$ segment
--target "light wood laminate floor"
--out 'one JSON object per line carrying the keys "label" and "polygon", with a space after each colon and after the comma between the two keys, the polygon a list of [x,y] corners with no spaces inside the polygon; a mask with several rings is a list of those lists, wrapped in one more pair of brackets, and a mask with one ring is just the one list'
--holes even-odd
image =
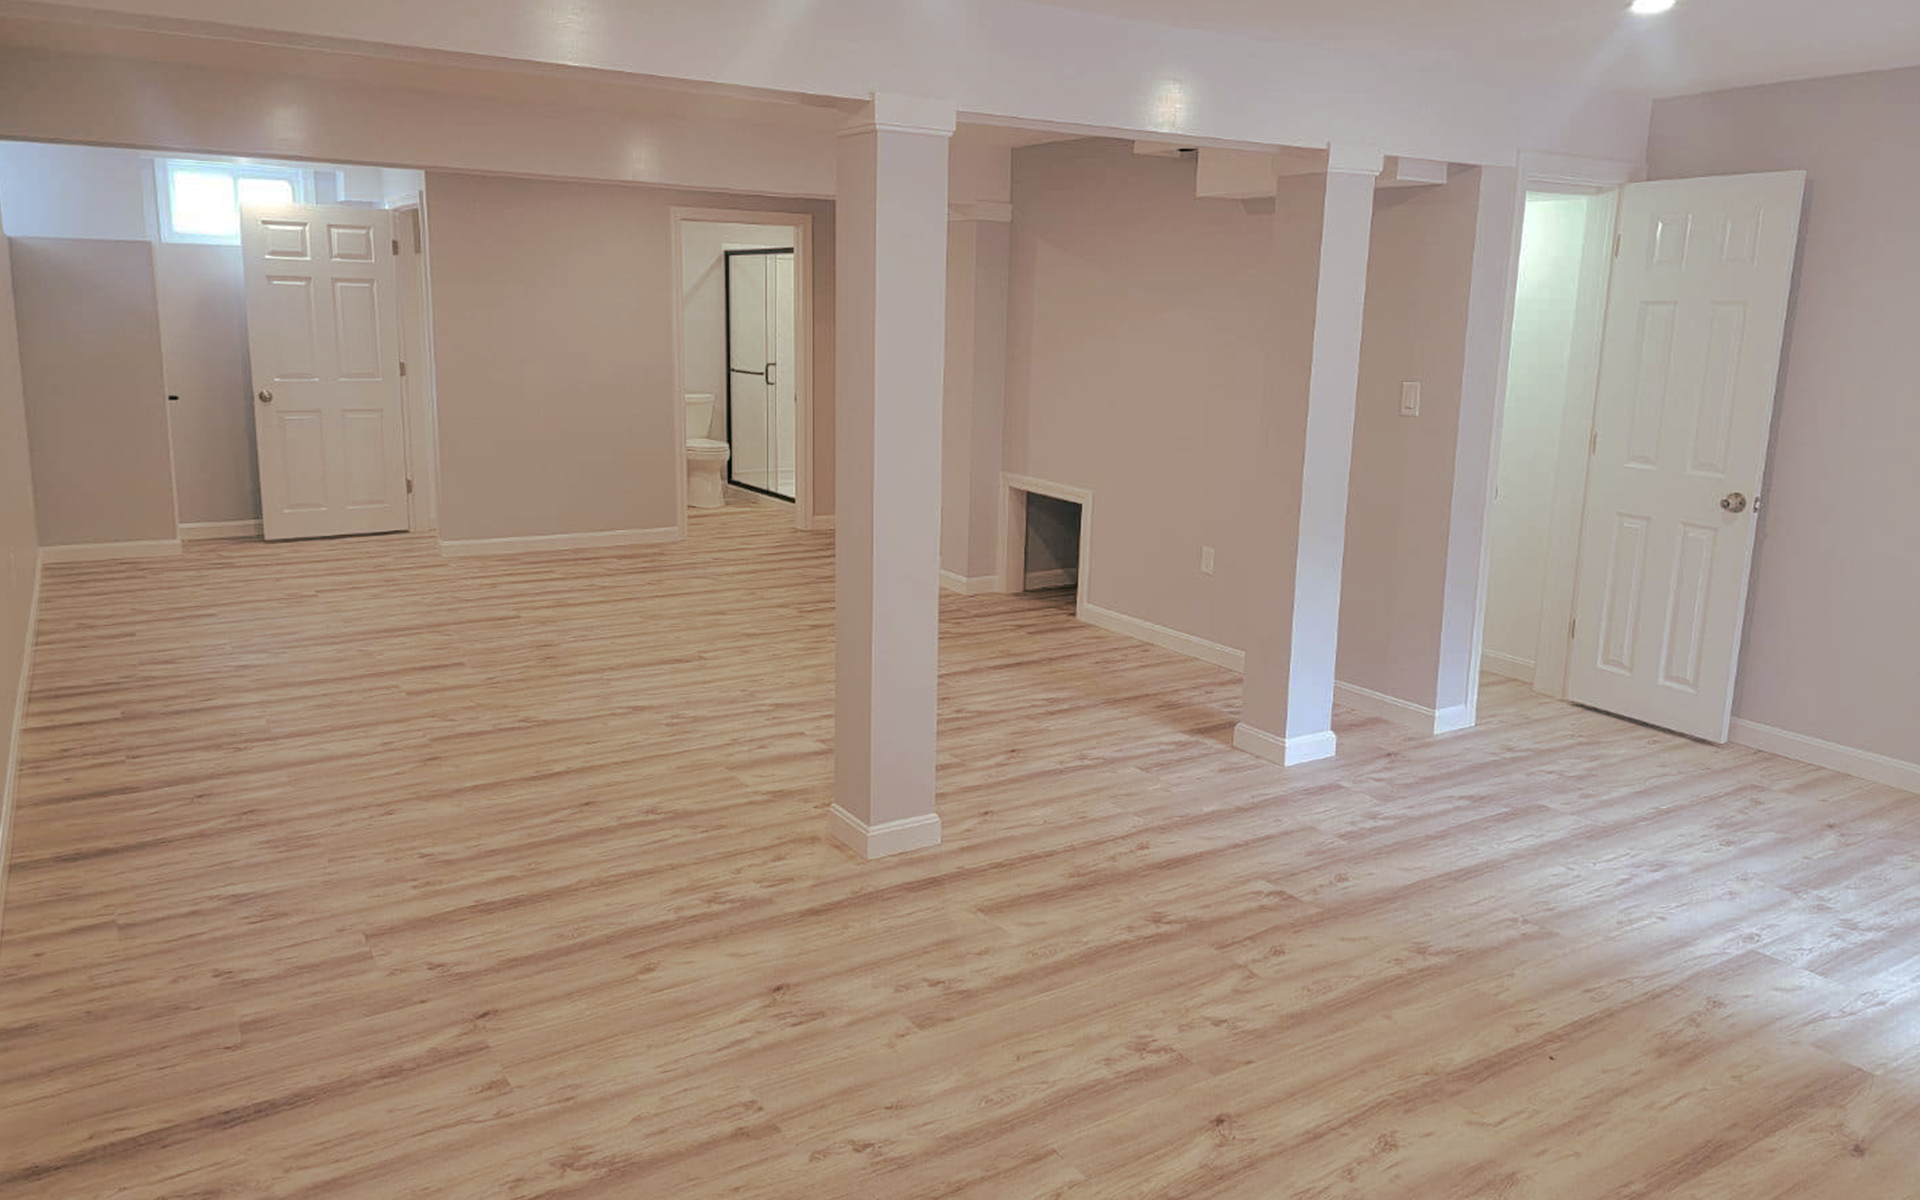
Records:
{"label": "light wood laminate floor", "polygon": [[868,865],[829,843],[832,537],[792,532],[781,509],[701,513],[680,546],[443,561],[430,539],[399,537],[288,545],[194,544],[180,560],[56,566],[46,574],[0,947],[0,1197],[851,1197],[1771,1198],[1861,1200],[1920,1196],[1920,803],[1911,795],[1739,748],[1710,748],[1488,681],[1481,728],[1432,740],[1343,712],[1340,759],[1284,771],[1231,750],[1237,677],[1077,623],[1058,598],[943,597],[939,798],[944,846]]}

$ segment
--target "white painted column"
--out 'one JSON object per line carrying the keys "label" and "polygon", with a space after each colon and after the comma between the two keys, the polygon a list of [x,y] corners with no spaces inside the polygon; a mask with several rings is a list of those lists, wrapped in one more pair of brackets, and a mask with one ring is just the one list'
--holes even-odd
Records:
{"label": "white painted column", "polygon": [[1242,718],[1233,744],[1255,755],[1289,765],[1333,756],[1336,742],[1331,723],[1349,479],[1375,181],[1383,163],[1382,155],[1333,147],[1326,175],[1282,177],[1277,188],[1272,262],[1279,299],[1269,346],[1253,494],[1265,538],[1256,548]]}
{"label": "white painted column", "polygon": [[1439,673],[1436,685],[1436,733],[1468,727],[1476,722],[1489,560],[1488,519],[1492,504],[1512,318],[1509,296],[1517,276],[1518,220],[1526,195],[1513,168],[1481,167],[1474,250],[1465,333],[1461,395],[1444,592],[1441,601]]}
{"label": "white painted column", "polygon": [[829,833],[867,859],[933,845],[941,839],[934,801],[941,450],[949,143],[956,122],[953,104],[911,97],[879,95],[839,140],[836,212],[836,670],[835,803],[829,812]]}
{"label": "white painted column", "polygon": [[1004,422],[1011,205],[1005,202],[974,201],[951,204],[948,240],[947,323],[941,560],[942,585],[968,594],[997,587],[998,517]]}

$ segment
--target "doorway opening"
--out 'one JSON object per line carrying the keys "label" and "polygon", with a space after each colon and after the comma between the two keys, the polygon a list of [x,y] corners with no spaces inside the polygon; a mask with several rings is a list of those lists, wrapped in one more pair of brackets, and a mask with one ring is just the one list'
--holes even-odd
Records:
{"label": "doorway opening", "polygon": [[1481,632],[1487,665],[1526,678],[1541,692],[1706,741],[1728,740],[1763,477],[1805,186],[1804,171],[1635,183],[1578,199],[1528,194],[1522,223],[1512,346],[1486,552],[1487,589]]}
{"label": "doorway opening", "polygon": [[1069,593],[1077,587],[1079,576],[1082,510],[1079,502],[1036,493],[1028,496],[1025,508],[1022,591]]}
{"label": "doorway opening", "polygon": [[[424,173],[416,170],[106,147],[0,141],[0,191],[11,234],[57,247],[48,282],[77,303],[48,325],[83,344],[135,348],[111,361],[125,378],[88,391],[89,419],[70,426],[77,435],[113,428],[118,452],[106,457],[82,440],[47,486],[116,500],[76,508],[91,528],[52,532],[54,542],[173,545],[199,540],[321,537],[437,529],[437,471]],[[48,405],[72,413],[55,392],[41,392]],[[42,438],[42,455],[60,451],[50,438]],[[48,512],[65,511],[49,491]]]}
{"label": "doorway opening", "polygon": [[689,463],[682,479],[681,529],[686,532],[688,506],[704,510],[769,504],[792,507],[795,528],[815,528],[813,355],[814,341],[813,217],[809,214],[741,209],[671,209],[674,280],[674,378]]}
{"label": "doorway opening", "polygon": [[1615,204],[1610,193],[1530,191],[1525,198],[1518,277],[1494,495],[1488,523],[1489,562],[1481,667],[1496,674],[1519,679],[1550,695],[1563,696],[1581,513],[1583,507]]}
{"label": "doorway opening", "polygon": [[726,386],[725,429],[729,447],[728,482],[738,488],[788,501],[795,501],[797,485],[797,437],[794,371],[797,335],[795,315],[795,252],[791,247],[724,250]]}

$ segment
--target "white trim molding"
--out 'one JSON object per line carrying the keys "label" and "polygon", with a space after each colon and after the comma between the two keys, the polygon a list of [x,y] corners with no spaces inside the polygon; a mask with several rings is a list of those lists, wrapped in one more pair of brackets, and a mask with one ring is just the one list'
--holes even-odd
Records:
{"label": "white trim molding", "polygon": [[1345,682],[1335,682],[1335,702],[1353,711],[1387,720],[1420,732],[1437,735],[1471,727],[1474,723],[1473,710],[1464,704],[1438,710]]}
{"label": "white trim molding", "polygon": [[1740,718],[1731,721],[1730,741],[1736,744],[1920,794],[1920,764],[1838,744]]}
{"label": "white trim molding", "polygon": [[831,838],[868,860],[889,856],[938,845],[941,839],[941,824],[938,815],[933,813],[870,826],[848,812],[836,803],[830,807],[828,815],[828,833]]}
{"label": "white trim molding", "polygon": [[872,93],[869,104],[847,125],[839,131],[839,136],[848,137],[877,132],[903,133],[951,138],[957,127],[957,108],[951,101],[896,93]]}
{"label": "white trim molding", "polygon": [[1534,661],[1483,649],[1481,657],[1481,668],[1492,673],[1531,684],[1535,678],[1536,666]]}
{"label": "white trim molding", "polygon": [[1285,766],[1291,766],[1335,757],[1337,736],[1331,731],[1290,738],[1279,737],[1243,723],[1236,724],[1233,735],[1233,746],[1256,757]]}
{"label": "white trim molding", "polygon": [[966,201],[949,204],[949,220],[953,222],[982,222],[1011,223],[1013,212],[1011,202],[993,201]]}
{"label": "white trim molding", "polygon": [[40,562],[50,564],[176,556],[183,553],[182,541],[177,538],[137,541],[41,546]]}
{"label": "white trim molding", "polygon": [[1048,570],[1026,572],[1023,590],[1031,591],[1062,588],[1075,585],[1078,571],[1074,568],[1056,568]]}
{"label": "white trim molding", "polygon": [[7,745],[4,771],[0,773],[0,922],[4,917],[4,901],[7,867],[11,852],[11,827],[15,805],[20,748],[31,681],[42,578],[41,563],[36,563],[25,629],[25,639],[16,689],[15,704]]}
{"label": "white trim molding", "polygon": [[184,523],[179,526],[180,539],[184,542],[190,541],[244,539],[259,539],[263,537],[263,525],[261,519]]}
{"label": "white trim molding", "polygon": [[1080,618],[1089,624],[1240,673],[1244,672],[1244,651],[1090,603],[1082,606]]}
{"label": "white trim molding", "polygon": [[440,550],[444,557],[465,557],[548,551],[593,549],[669,543],[682,540],[683,534],[679,526],[642,529],[610,530],[576,533],[473,539],[440,540]]}
{"label": "white trim molding", "polygon": [[997,576],[964,577],[957,572],[942,569],[939,573],[941,587],[945,590],[963,595],[975,595],[999,592],[999,581]]}

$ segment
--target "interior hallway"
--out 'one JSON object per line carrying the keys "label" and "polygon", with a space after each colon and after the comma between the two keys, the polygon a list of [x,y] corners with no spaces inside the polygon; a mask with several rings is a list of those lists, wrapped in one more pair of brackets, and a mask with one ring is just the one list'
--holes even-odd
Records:
{"label": "interior hallway", "polygon": [[1920,1195],[1920,810],[1910,795],[1749,750],[1703,746],[1487,681],[1480,729],[1433,740],[1346,715],[1337,760],[1284,770],[1228,749],[1241,682],[1226,672],[1077,623],[1057,599],[942,596],[940,848],[864,864],[822,835],[831,785],[832,535],[794,532],[783,508],[698,513],[687,543],[641,549],[444,560],[429,537],[191,545],[182,558],[47,568],[0,945],[0,1197],[324,1196],[1191,1197],[1890,1197]]}

